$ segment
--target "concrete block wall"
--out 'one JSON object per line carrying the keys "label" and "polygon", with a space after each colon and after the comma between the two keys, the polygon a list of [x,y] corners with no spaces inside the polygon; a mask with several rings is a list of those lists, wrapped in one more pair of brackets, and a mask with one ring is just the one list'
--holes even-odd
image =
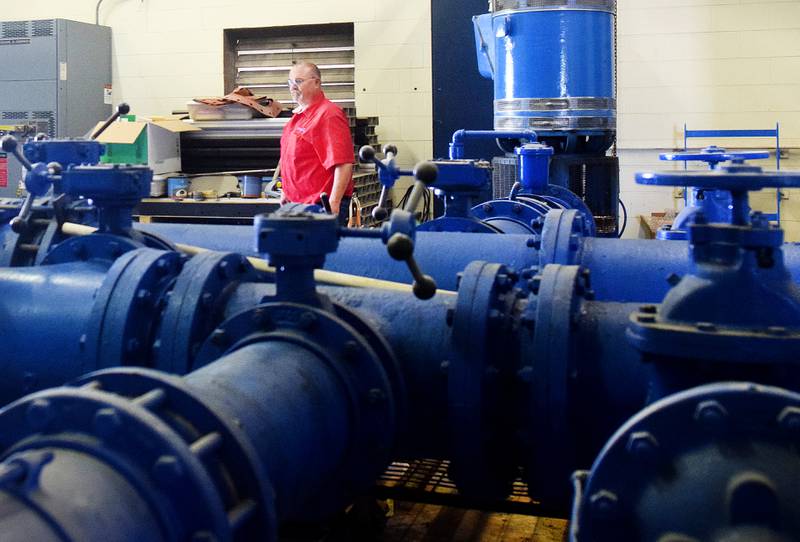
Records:
{"label": "concrete block wall", "polygon": [[[800,0],[618,0],[618,55],[619,141],[621,165],[621,196],[632,216],[678,207],[683,203],[674,199],[671,189],[636,186],[633,174],[640,170],[669,169],[675,166],[656,160],[659,153],[682,147],[684,122],[692,129],[767,129],[781,123],[782,147],[789,148],[789,159],[781,163],[785,169],[800,169],[800,92]],[[789,199],[782,202],[783,224],[789,241],[800,241],[800,191],[785,191]],[[733,148],[774,148],[774,141],[737,139],[724,141],[690,140],[692,148],[717,143]],[[753,208],[774,213],[774,192],[765,191],[752,198]],[[637,236],[636,219],[625,236]],[[774,170],[775,160],[761,162],[763,167]]]}
{"label": "concrete block wall", "polygon": [[[114,101],[127,101],[136,113],[144,115],[162,115],[181,108],[194,97],[217,96],[223,92],[223,29],[238,28],[353,22],[356,51],[356,104],[359,116],[380,116],[379,132],[382,141],[395,143],[399,147],[401,165],[408,166],[432,155],[432,130],[430,0],[407,0],[401,3],[387,1],[325,0],[105,0],[101,7],[100,22],[113,28]],[[94,23],[96,0],[29,0],[25,2],[3,2],[2,20],[21,20],[43,18],[64,18]]]}
{"label": "concrete block wall", "polygon": [[[621,148],[669,148],[682,146],[683,123],[695,129],[771,128],[779,121],[783,129],[783,145],[800,148],[800,0],[619,0],[618,45],[619,65],[618,92],[620,113],[619,142]],[[764,142],[739,142],[744,147],[759,146]]]}

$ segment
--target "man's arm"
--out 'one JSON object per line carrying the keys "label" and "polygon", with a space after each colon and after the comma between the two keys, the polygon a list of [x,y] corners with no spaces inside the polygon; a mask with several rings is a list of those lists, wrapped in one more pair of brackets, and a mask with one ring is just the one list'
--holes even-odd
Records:
{"label": "man's arm", "polygon": [[332,214],[338,215],[342,199],[352,178],[353,170],[353,164],[350,163],[335,165],[334,178],[332,190],[332,194],[330,194],[330,204]]}

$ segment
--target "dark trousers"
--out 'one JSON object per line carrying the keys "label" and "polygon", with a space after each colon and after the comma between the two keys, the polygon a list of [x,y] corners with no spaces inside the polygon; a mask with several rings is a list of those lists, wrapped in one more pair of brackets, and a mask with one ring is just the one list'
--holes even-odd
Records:
{"label": "dark trousers", "polygon": [[347,226],[349,218],[349,210],[352,198],[344,196],[341,201],[339,212],[339,225],[343,227]]}

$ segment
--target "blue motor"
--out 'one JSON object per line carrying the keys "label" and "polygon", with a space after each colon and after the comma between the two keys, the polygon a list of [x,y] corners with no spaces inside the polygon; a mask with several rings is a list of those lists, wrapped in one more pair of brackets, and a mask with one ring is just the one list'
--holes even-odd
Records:
{"label": "blue motor", "polygon": [[[619,166],[617,157],[605,155],[616,139],[615,39],[616,0],[491,0],[489,13],[473,18],[479,69],[482,75],[494,81],[494,128],[498,131],[535,131],[538,141],[555,149],[549,168],[549,183],[570,190],[592,210],[599,236],[614,237],[618,235]],[[509,158],[519,144],[518,139],[497,135],[498,142]],[[505,197],[508,190],[506,175],[496,175],[494,197]]]}
{"label": "blue motor", "polygon": [[492,0],[490,13],[474,18],[481,75],[495,80],[495,130],[535,130],[540,133],[583,133],[590,131],[599,136],[616,131],[616,107],[614,77],[614,19],[616,12],[616,0],[561,0],[553,1],[531,0]]}

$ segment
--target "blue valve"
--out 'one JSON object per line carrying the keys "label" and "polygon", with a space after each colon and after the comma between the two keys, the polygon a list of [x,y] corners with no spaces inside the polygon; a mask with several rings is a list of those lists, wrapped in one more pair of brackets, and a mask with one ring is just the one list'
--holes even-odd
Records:
{"label": "blue valve", "polygon": [[25,232],[28,228],[34,198],[46,195],[52,185],[51,174],[60,172],[61,168],[58,163],[46,164],[40,162],[33,164],[22,154],[18,141],[13,136],[7,135],[0,140],[0,147],[5,152],[13,155],[27,171],[25,175],[25,185],[27,194],[22,206],[18,215],[10,221],[10,226],[13,231],[18,234]]}
{"label": "blue valve", "polygon": [[[689,184],[683,186],[692,187],[686,191],[685,206],[672,225],[664,227],[657,232],[657,238],[663,240],[686,240],[688,224],[694,221],[695,215],[702,214],[709,222],[731,222],[731,203],[729,194],[723,191],[717,191]],[[763,151],[745,151],[729,152],[719,146],[709,146],[698,152],[688,152],[666,153],[660,155],[660,159],[666,161],[703,162],[708,164],[711,171],[717,170],[723,162],[733,162],[737,164],[743,164],[745,160],[754,160],[768,158],[770,153]]]}
{"label": "blue valve", "polygon": [[769,152],[765,151],[745,151],[729,152],[722,148],[717,146],[710,146],[703,149],[699,152],[690,152],[664,153],[660,155],[660,159],[664,161],[699,161],[708,163],[711,169],[716,169],[719,164],[723,162],[732,161],[736,162],[750,160],[764,159],[769,158]]}
{"label": "blue valve", "polygon": [[40,162],[45,163],[55,162],[61,164],[64,169],[72,165],[94,165],[100,163],[100,158],[105,152],[105,146],[95,141],[89,140],[59,140],[35,139],[24,142],[23,149],[24,156],[34,163]]}
{"label": "blue valve", "polygon": [[385,157],[382,161],[376,157],[376,153],[373,147],[369,146],[363,146],[359,151],[359,157],[362,162],[374,164],[377,169],[382,188],[378,204],[372,213],[373,218],[378,221],[382,221],[386,219],[389,213],[386,208],[386,204],[388,197],[388,192],[394,185],[400,176],[414,176],[412,171],[400,169],[396,164],[395,159],[398,152],[396,147],[392,145],[387,145],[382,149]]}
{"label": "blue valve", "polygon": [[735,163],[728,166],[724,166],[708,171],[661,172],[653,173],[637,173],[636,178],[637,184],[664,186],[690,186],[705,190],[719,190],[729,192],[731,196],[731,218],[729,224],[741,226],[746,226],[750,224],[748,197],[748,191],[756,191],[766,188],[787,188],[800,186],[800,172],[784,172],[780,171],[764,172],[762,168],[741,163]]}
{"label": "blue valve", "polygon": [[[10,223],[12,230],[18,234],[27,230],[35,198],[45,196],[54,184],[63,180],[68,184],[72,184],[77,191],[71,195],[93,198],[92,189],[100,188],[99,198],[110,192],[109,206],[120,207],[116,202],[114,196],[122,195],[124,200],[131,187],[129,182],[118,190],[113,187],[97,187],[95,177],[87,177],[94,172],[83,168],[80,175],[71,183],[62,178],[62,171],[69,172],[73,166],[97,164],[105,150],[105,146],[93,141],[122,115],[127,114],[130,109],[126,103],[120,103],[116,110],[92,136],[91,140],[51,140],[38,136],[25,144],[23,153],[16,138],[9,135],[0,139],[0,147],[3,151],[13,155],[27,171],[24,178],[27,194],[19,213]],[[108,217],[106,229],[101,216],[101,230],[120,231],[130,229],[130,211],[126,220],[124,213],[101,213]],[[140,171],[133,174],[129,171],[124,177],[136,184],[137,200],[130,205],[131,209],[148,192],[141,190],[141,179],[147,176],[147,172]],[[62,192],[71,193],[68,187],[56,187],[56,192],[60,188]],[[122,207],[128,207],[128,200],[122,202]],[[116,181],[103,176],[112,183]],[[150,179],[145,179],[148,185]]]}
{"label": "blue valve", "polygon": [[[678,280],[658,308],[632,315],[628,336],[634,346],[653,359],[691,359],[694,353],[702,352],[702,358],[728,363],[782,363],[793,361],[800,346],[800,291],[792,279],[783,258],[783,231],[770,223],[761,213],[750,214],[748,192],[768,188],[800,187],[800,172],[763,171],[761,167],[734,162],[709,171],[680,171],[636,174],[638,184],[665,186],[693,186],[705,190],[723,191],[730,194],[730,212],[728,222],[712,222],[702,213],[697,213],[687,229],[692,266],[691,271]],[[668,368],[661,379],[662,385],[668,386],[671,378]]]}

